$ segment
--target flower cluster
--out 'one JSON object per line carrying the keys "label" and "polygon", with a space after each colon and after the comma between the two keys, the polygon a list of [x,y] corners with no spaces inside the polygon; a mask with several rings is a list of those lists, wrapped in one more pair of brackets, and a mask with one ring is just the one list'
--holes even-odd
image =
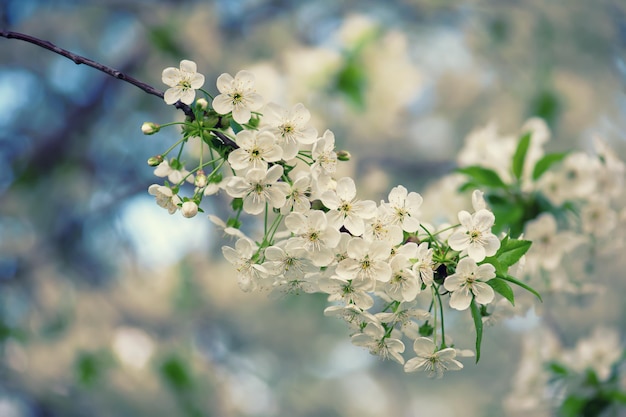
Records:
{"label": "flower cluster", "polygon": [[[481,187],[494,213],[501,221],[495,228],[497,232],[508,228],[514,236],[522,235],[534,243],[525,257],[525,270],[537,286],[547,283],[545,290],[578,294],[597,291],[599,286],[558,278],[563,271],[564,257],[575,250],[589,254],[584,265],[574,267],[591,271],[596,255],[622,249],[626,236],[622,233],[626,212],[621,206],[626,167],[613,151],[599,137],[593,140],[593,152],[545,153],[544,146],[550,138],[550,131],[541,119],[531,119],[523,127],[518,140],[515,136],[501,137],[493,124],[470,134],[458,158],[459,170],[465,177],[463,187]],[[551,280],[541,279],[542,274],[552,274]],[[577,260],[585,258],[577,255]]]}
{"label": "flower cluster", "polygon": [[[482,320],[488,305],[500,299],[515,301],[509,282],[528,288],[508,273],[530,247],[530,242],[503,235],[498,237],[492,231],[496,218],[479,190],[473,193],[473,211],[459,210],[457,224],[434,224],[421,215],[422,196],[400,185],[391,189],[385,201],[361,200],[353,178],[337,176],[337,165],[350,154],[336,150],[334,133],[327,129],[321,134],[309,124],[310,114],[302,103],[287,109],[264,100],[255,90],[253,73],[241,71],[234,76],[223,74],[217,80],[218,95],[211,101],[199,98],[192,108],[194,116],[181,123],[183,135],[168,151],[149,160],[156,167],[155,174],[170,181],[149,187],[160,206],[173,213],[179,209],[186,218],[195,215],[203,198],[221,191],[231,198],[232,215],[226,220],[210,217],[238,238],[233,246],[223,246],[223,255],[235,268],[240,287],[245,291],[269,291],[287,294],[326,293],[330,304],[325,310],[326,315],[339,317],[350,327],[352,344],[368,348],[372,354],[403,364],[406,372],[425,370],[432,376],[441,376],[445,370],[458,370],[464,366],[455,358],[468,355],[467,350],[458,350],[445,330],[445,313],[449,309],[469,312],[476,328],[476,351],[471,353],[478,361],[482,336]],[[180,159],[184,145],[192,138],[199,138],[202,149],[197,167],[188,171]],[[263,235],[249,237],[241,231],[242,220],[246,215],[262,217]],[[181,85],[194,76],[187,71],[169,79],[169,85]],[[186,182],[194,185],[193,195],[189,197],[179,195]],[[415,355],[406,360],[403,355],[407,341],[412,344]],[[167,152],[180,147],[178,157],[166,160]]]}
{"label": "flower cluster", "polygon": [[626,404],[626,354],[619,334],[614,328],[604,327],[597,327],[590,336],[579,339],[572,348],[564,348],[554,333],[547,328],[537,329],[534,336],[527,339],[523,346],[523,357],[513,381],[513,389],[505,399],[504,406],[513,415],[554,415],[557,409],[559,415],[568,416],[597,415],[621,415]]}

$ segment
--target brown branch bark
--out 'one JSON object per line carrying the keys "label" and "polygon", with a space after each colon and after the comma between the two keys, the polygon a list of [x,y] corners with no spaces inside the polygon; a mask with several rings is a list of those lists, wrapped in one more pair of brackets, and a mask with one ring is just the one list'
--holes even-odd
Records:
{"label": "brown branch bark", "polygon": [[[57,54],[69,59],[78,65],[87,65],[113,77],[131,84],[139,88],[149,94],[162,98],[164,97],[164,93],[158,90],[153,87],[115,69],[102,64],[59,47],[52,43],[29,35],[17,32],[2,30],[0,36],[9,39],[18,39],[38,46],[51,51]],[[179,101],[173,105],[182,111],[189,117],[194,118],[193,112],[189,106]]]}
{"label": "brown branch bark", "polygon": [[[48,50],[69,59],[78,65],[86,65],[120,80],[127,82],[137,87],[147,93],[163,99],[164,93],[145,83],[120,71],[100,63],[57,46],[49,41],[43,40],[33,36],[17,32],[2,30],[0,36],[9,39],[18,39],[35,45]],[[177,101],[174,106],[184,112],[184,114],[193,120],[195,116],[192,110],[187,104]],[[213,132],[224,144],[234,149],[238,148],[238,145],[227,136],[219,132]]]}

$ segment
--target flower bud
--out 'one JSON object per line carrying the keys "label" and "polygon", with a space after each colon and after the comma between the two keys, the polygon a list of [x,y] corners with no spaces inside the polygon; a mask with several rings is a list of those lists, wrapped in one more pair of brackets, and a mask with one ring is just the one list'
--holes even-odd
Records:
{"label": "flower bud", "polygon": [[194,182],[194,185],[199,188],[205,188],[208,182],[207,177],[204,172],[205,171],[199,170],[196,175]]}
{"label": "flower bud", "polygon": [[207,100],[203,98],[198,98],[200,99],[196,100],[196,104],[200,109],[205,110],[206,110],[208,106],[208,102]]}
{"label": "flower bud", "polygon": [[340,161],[348,161],[351,159],[351,155],[349,151],[343,150],[337,152],[337,159]]}
{"label": "flower bud", "polygon": [[160,126],[159,125],[152,122],[144,122],[142,125],[141,129],[144,135],[151,135],[158,132],[160,130]]}
{"label": "flower bud", "polygon": [[147,162],[149,166],[156,166],[160,165],[163,161],[163,157],[161,155],[157,155],[157,156],[150,157]]}
{"label": "flower bud", "polygon": [[181,211],[182,215],[187,218],[191,218],[195,216],[198,212],[198,206],[194,201],[188,200],[190,201],[186,201],[182,204]]}

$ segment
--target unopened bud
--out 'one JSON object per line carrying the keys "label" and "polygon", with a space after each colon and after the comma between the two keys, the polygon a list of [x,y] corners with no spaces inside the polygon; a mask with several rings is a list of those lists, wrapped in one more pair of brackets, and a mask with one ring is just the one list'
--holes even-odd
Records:
{"label": "unopened bud", "polygon": [[340,161],[349,161],[351,158],[351,153],[345,150],[342,150],[337,152],[337,159]]}
{"label": "unopened bud", "polygon": [[157,156],[150,157],[147,162],[149,166],[156,166],[160,165],[163,161],[163,157],[161,155],[157,155]]}
{"label": "unopened bud", "polygon": [[181,207],[181,212],[183,216],[187,218],[191,218],[195,216],[198,212],[198,205],[193,201],[189,200],[184,202]]}
{"label": "unopened bud", "polygon": [[204,172],[205,171],[199,170],[196,175],[194,182],[194,185],[199,188],[205,188],[208,182],[207,177]]}
{"label": "unopened bud", "polygon": [[208,106],[208,101],[206,100],[207,99],[201,98],[197,100],[196,99],[196,104],[200,109],[205,110],[206,110]]}
{"label": "unopened bud", "polygon": [[147,135],[151,135],[158,132],[160,130],[160,126],[159,125],[152,122],[144,122],[142,125],[141,129],[143,134]]}

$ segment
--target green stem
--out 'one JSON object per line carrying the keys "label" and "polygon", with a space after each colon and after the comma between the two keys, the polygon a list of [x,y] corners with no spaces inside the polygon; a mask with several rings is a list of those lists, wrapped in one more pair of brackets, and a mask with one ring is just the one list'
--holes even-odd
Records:
{"label": "green stem", "polygon": [[[443,304],[441,300],[441,296],[439,292],[439,288],[437,287],[435,291],[438,301],[441,319],[441,338],[442,342],[440,348],[442,349],[446,348],[445,337],[444,312],[443,314]],[[433,288],[436,284],[433,283]]]}
{"label": "green stem", "polygon": [[187,139],[188,138],[184,137],[180,139],[167,149],[165,152],[160,155],[164,157],[170,152],[177,146],[183,142],[187,140]]}
{"label": "green stem", "polygon": [[[438,345],[437,342],[437,330],[438,326],[437,315],[437,308],[435,308],[433,312],[433,341],[436,346]],[[435,295],[435,286],[434,283],[431,287],[431,292],[433,293],[432,300],[432,304],[430,305],[434,305],[436,296]]]}
{"label": "green stem", "polygon": [[215,98],[212,95],[205,90],[201,88],[198,90],[200,91],[213,100]]}

